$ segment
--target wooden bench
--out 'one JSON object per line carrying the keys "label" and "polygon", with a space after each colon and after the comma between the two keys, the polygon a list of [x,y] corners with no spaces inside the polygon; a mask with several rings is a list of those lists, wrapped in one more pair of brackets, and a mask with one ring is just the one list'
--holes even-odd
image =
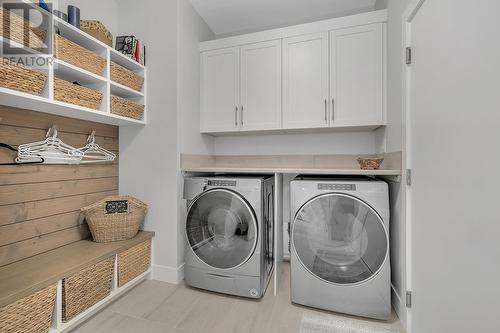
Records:
{"label": "wooden bench", "polygon": [[[63,279],[103,260],[153,238],[154,232],[141,231],[137,236],[130,240],[107,243],[96,243],[89,240],[83,240],[4,266],[0,268],[0,308],[32,294],[55,283],[59,283]],[[115,284],[112,294],[104,300],[68,322],[62,323],[59,316],[61,303],[59,289],[56,301],[56,323],[52,323],[55,332],[63,332],[77,325],[97,311],[103,306],[117,296],[134,285],[146,278],[150,271],[149,270],[126,285],[120,288]]]}

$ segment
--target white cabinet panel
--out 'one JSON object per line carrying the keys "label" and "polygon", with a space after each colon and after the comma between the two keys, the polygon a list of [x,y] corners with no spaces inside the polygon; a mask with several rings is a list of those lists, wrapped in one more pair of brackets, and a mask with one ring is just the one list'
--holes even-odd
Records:
{"label": "white cabinet panel", "polygon": [[331,121],[331,126],[349,126],[384,125],[384,74],[383,27],[381,23],[331,31],[330,36],[330,101],[332,110]]}
{"label": "white cabinet panel", "polygon": [[201,55],[201,132],[233,131],[238,127],[239,119],[238,112],[239,100],[239,85],[240,81],[239,58],[240,47],[235,47],[226,49],[204,52]]}
{"label": "white cabinet panel", "polygon": [[281,40],[252,44],[241,47],[241,92],[240,123],[239,125],[242,130],[258,130],[277,129],[281,128]]}
{"label": "white cabinet panel", "polygon": [[327,32],[283,39],[283,128],[287,129],[300,128],[311,128],[326,127],[329,125],[328,96],[328,35]]}

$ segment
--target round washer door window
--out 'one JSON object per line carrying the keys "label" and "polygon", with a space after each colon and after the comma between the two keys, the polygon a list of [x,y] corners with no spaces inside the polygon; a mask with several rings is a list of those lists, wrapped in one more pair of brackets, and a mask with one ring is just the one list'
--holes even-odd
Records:
{"label": "round washer door window", "polygon": [[188,211],[186,225],[186,233],[188,242],[195,255],[209,266],[220,269],[230,269],[244,264],[251,256],[255,250],[257,239],[257,226],[255,216],[252,209],[244,199],[236,193],[225,189],[215,189],[202,193],[190,207]]}
{"label": "round washer door window", "polygon": [[357,198],[343,194],[330,193],[313,198],[301,207],[294,220],[292,232],[292,239],[294,250],[300,262],[310,273],[327,282],[342,285],[357,284],[367,280],[376,275],[384,263],[388,250],[388,236],[382,220],[372,208]]}

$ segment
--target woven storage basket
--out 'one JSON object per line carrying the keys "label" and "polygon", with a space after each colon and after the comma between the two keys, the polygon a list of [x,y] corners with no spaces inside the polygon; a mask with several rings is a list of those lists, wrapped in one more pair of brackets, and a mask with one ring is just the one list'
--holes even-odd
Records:
{"label": "woven storage basket", "polygon": [[104,70],[106,65],[106,59],[83,47],[59,35],[55,35],[55,57],[68,63],[88,71],[97,75],[102,76]]}
{"label": "woven storage basket", "polygon": [[144,83],[144,78],[120,65],[112,62],[111,65],[111,80],[131,88],[137,91],[141,91]]}
{"label": "woven storage basket", "polygon": [[64,278],[62,282],[62,311],[63,321],[68,321],[105,298],[111,293],[114,267],[114,256],[89,267],[67,278]]}
{"label": "woven storage basket", "polygon": [[5,333],[35,333],[48,332],[52,318],[56,295],[56,285],[54,284],[26,297],[4,307],[0,308],[0,332]]}
{"label": "woven storage basket", "polygon": [[4,58],[0,58],[0,86],[6,88],[35,95],[41,95],[47,80],[47,73],[32,69],[26,66],[16,64]]}
{"label": "woven storage basket", "polygon": [[134,119],[141,120],[143,119],[144,109],[144,105],[139,104],[121,97],[116,96],[112,95],[111,98],[111,113]]}
{"label": "woven storage basket", "polygon": [[109,31],[104,25],[104,24],[99,21],[95,20],[80,20],[80,29],[98,40],[106,44],[111,47],[113,46],[113,36]]}
{"label": "woven storage basket", "polygon": [[97,110],[100,106],[102,102],[103,96],[102,92],[72,83],[61,79],[55,78],[54,81],[54,99],[60,101],[77,105]]}
{"label": "woven storage basket", "polygon": [[39,27],[35,27],[28,21],[22,17],[3,8],[0,8],[0,36],[4,37],[25,46],[35,49],[44,47],[44,43],[47,33],[45,29]]}
{"label": "woven storage basket", "polygon": [[358,158],[357,160],[359,164],[361,169],[366,170],[378,170],[384,160],[384,158]]}
{"label": "woven storage basket", "polygon": [[103,243],[130,239],[137,235],[140,226],[143,222],[147,211],[147,205],[139,200],[129,196],[109,196],[91,205],[81,209],[85,216],[95,242]]}
{"label": "woven storage basket", "polygon": [[146,241],[118,254],[118,286],[121,287],[149,269],[151,261],[151,239]]}

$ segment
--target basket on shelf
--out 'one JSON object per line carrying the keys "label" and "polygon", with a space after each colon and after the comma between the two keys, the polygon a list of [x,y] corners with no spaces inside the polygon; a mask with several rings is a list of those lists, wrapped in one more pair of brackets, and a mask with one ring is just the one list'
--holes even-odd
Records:
{"label": "basket on shelf", "polygon": [[45,86],[47,79],[47,74],[23,65],[16,64],[5,58],[0,58],[0,86],[6,88],[31,94],[40,96]]}
{"label": "basket on shelf", "polygon": [[0,308],[0,332],[14,332],[33,333],[48,332],[52,318],[56,295],[56,285],[54,284],[39,291],[29,296],[23,298],[13,303]]}
{"label": "basket on shelf", "polygon": [[62,79],[54,78],[54,98],[55,100],[77,105],[88,108],[98,110],[102,102],[103,96],[102,92],[63,80]]}
{"label": "basket on shelf", "polygon": [[104,25],[104,24],[97,20],[80,20],[80,29],[98,40],[106,44],[111,47],[113,46],[113,36],[109,31]]}
{"label": "basket on shelf", "polygon": [[45,45],[44,41],[47,34],[47,30],[33,25],[33,24],[22,17],[4,8],[0,8],[0,36],[6,38],[23,45],[34,49],[43,48]]}
{"label": "basket on shelf", "polygon": [[141,120],[143,119],[144,109],[144,105],[139,104],[124,98],[113,95],[111,97],[111,113],[130,118]]}
{"label": "basket on shelf", "polygon": [[111,62],[111,80],[117,83],[121,84],[137,91],[141,91],[144,83],[144,78],[134,72],[129,70],[124,67],[113,62]]}
{"label": "basket on shelf", "polygon": [[100,76],[102,76],[106,65],[106,59],[87,49],[59,35],[55,35],[55,56],[56,58],[83,69]]}
{"label": "basket on shelf", "polygon": [[124,285],[148,270],[150,266],[151,262],[151,239],[148,240],[133,247],[118,254],[118,286],[120,287]]}
{"label": "basket on shelf", "polygon": [[361,158],[361,157],[357,159],[357,160],[362,170],[378,170],[384,160],[384,158]]}
{"label": "basket on shelf", "polygon": [[114,256],[84,269],[77,273],[69,277],[63,279],[62,284],[62,311],[63,321],[68,321],[105,298],[111,293],[114,269]]}
{"label": "basket on shelf", "polygon": [[117,241],[130,239],[137,235],[140,226],[143,222],[147,211],[147,205],[139,200],[129,196],[109,196],[93,204],[83,208],[81,210],[85,216],[94,241],[100,243]]}

